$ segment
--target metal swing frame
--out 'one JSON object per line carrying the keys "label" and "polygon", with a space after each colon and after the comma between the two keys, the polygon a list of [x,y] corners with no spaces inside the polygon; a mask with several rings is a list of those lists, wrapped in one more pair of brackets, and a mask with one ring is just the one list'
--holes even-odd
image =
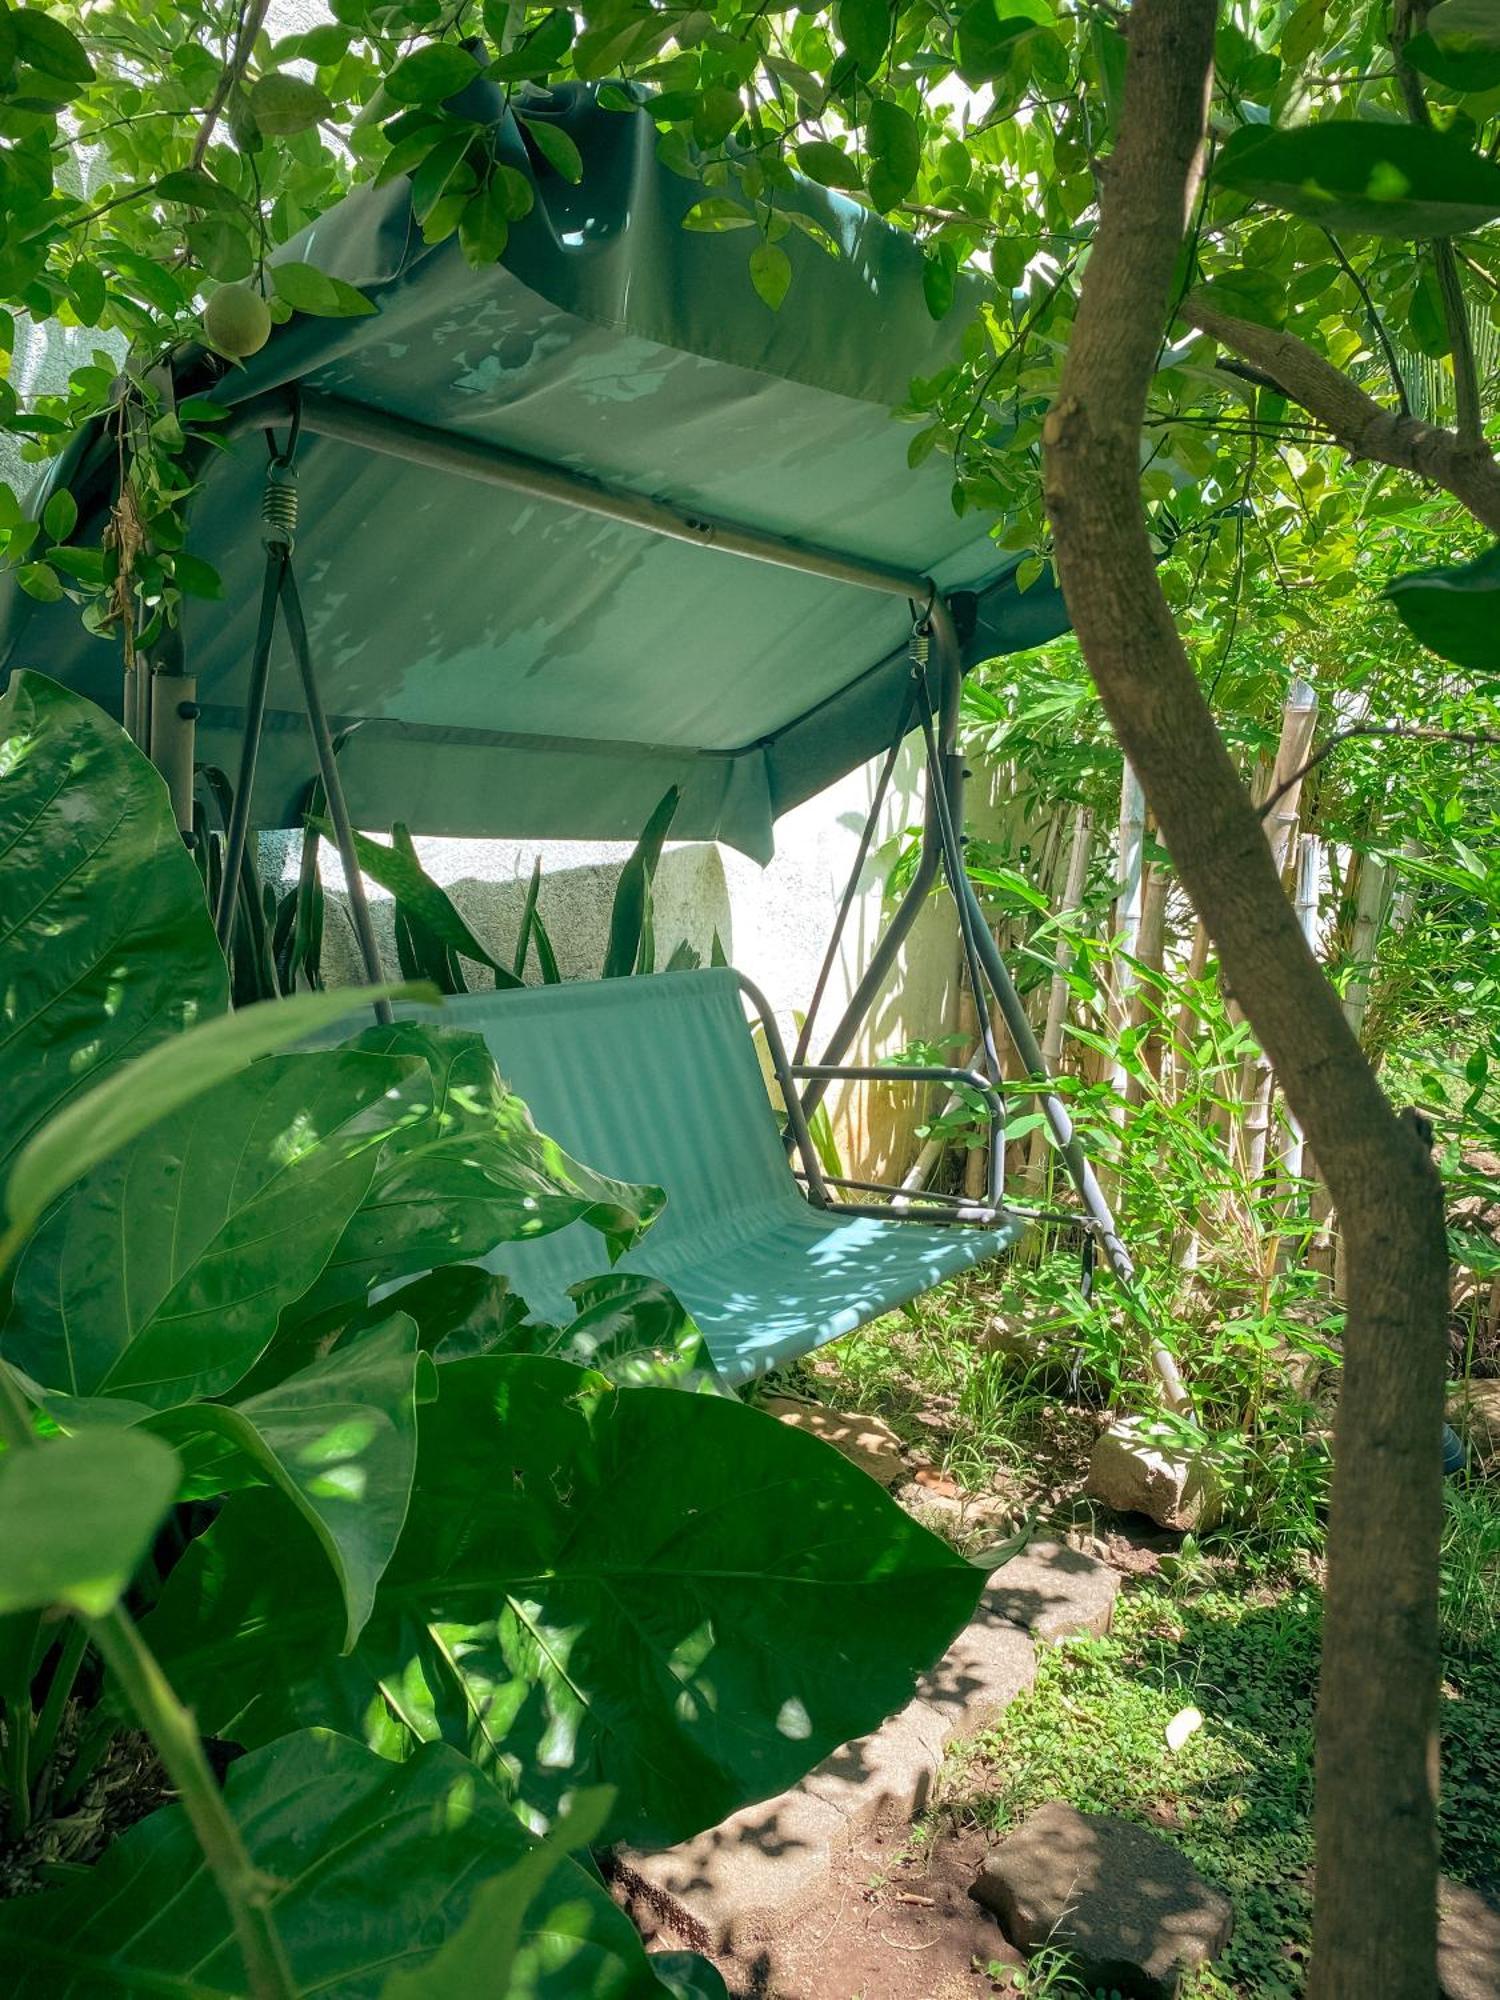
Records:
{"label": "metal swing frame", "polygon": [[[698,547],[906,600],[914,615],[913,708],[922,726],[929,773],[917,870],[815,1064],[789,1058],[762,999],[754,996],[788,1111],[789,1137],[801,1159],[809,1196],[819,1205],[887,1217],[988,1223],[999,1213],[1004,1121],[997,1054],[988,1038],[989,999],[997,1006],[1030,1081],[1010,1087],[1036,1096],[1080,1202],[1077,1216],[1123,1284],[1130,1284],[1134,1266],[1066,1106],[1051,1087],[1042,1051],[962,864],[965,767],[958,745],[963,653],[953,610],[931,578],[639,496],[531,457],[318,392],[290,386],[239,404],[220,437],[266,432],[271,472],[288,477],[302,433],[593,514]],[[904,1210],[836,1200],[829,1188],[840,1184],[852,1193],[895,1193],[869,1183],[837,1183],[820,1171],[806,1121],[836,1080],[960,1081],[984,1092],[991,1125],[991,1185],[983,1207],[933,1195]],[[940,876],[954,896],[968,977],[977,998],[987,1072],[851,1066],[842,1062]],[[352,830],[297,592],[286,513],[268,502],[262,607],[220,905],[216,915],[221,940],[231,935],[261,732],[275,616],[279,608],[292,646],[365,967],[372,981],[382,977]],[[175,629],[153,651],[150,676],[137,672],[126,689],[126,723],[166,778],[180,829],[191,835],[197,685]],[[873,834],[873,814],[837,921],[842,928]],[[837,930],[813,999],[821,1000],[837,942]],[[877,808],[887,786],[902,727],[877,791]],[[275,443],[280,426],[289,427],[285,449]]]}

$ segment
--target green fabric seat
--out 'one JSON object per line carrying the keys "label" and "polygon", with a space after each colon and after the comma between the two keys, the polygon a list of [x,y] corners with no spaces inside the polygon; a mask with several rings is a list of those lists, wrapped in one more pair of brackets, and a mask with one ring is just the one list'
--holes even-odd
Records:
{"label": "green fabric seat", "polygon": [[[404,1013],[483,1036],[508,1084],[526,1101],[538,1126],[596,1170],[665,1187],[666,1210],[620,1267],[657,1277],[673,1289],[699,1325],[718,1370],[728,1384],[742,1383],[852,1330],[949,1277],[1008,1250],[1025,1228],[1020,1217],[990,1229],[841,1216],[816,1209],[804,1198],[788,1164],[733,970],[716,969],[459,996],[436,1008],[402,1009]],[[529,1244],[499,1246],[484,1262],[507,1275],[535,1313],[568,1317],[567,1286],[606,1267],[598,1235],[579,1224]]]}

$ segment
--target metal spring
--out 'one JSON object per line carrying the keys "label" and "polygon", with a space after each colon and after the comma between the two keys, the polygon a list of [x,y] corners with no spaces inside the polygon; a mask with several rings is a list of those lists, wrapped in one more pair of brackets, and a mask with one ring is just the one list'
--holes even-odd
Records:
{"label": "metal spring", "polygon": [[910,657],[914,665],[925,669],[930,657],[931,629],[925,620],[915,625],[912,632]]}
{"label": "metal spring", "polygon": [[294,543],[298,519],[299,498],[295,468],[286,460],[276,460],[269,466],[262,498],[263,541],[269,544],[284,544],[289,550]]}

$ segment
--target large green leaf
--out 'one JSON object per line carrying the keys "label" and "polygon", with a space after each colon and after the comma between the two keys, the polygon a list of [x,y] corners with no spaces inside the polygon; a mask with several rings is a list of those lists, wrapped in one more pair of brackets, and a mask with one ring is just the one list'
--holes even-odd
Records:
{"label": "large green leaf", "polygon": [[253,1745],[301,1724],[329,1723],[400,1757],[420,1739],[444,1736],[512,1785],[522,1808],[548,1816],[576,1785],[607,1782],[619,1791],[612,1835],[670,1844],[791,1783],[835,1746],[867,1731],[893,1710],[972,1612],[984,1575],[907,1517],[874,1482],[820,1442],[735,1401],[656,1388],[622,1388],[551,1358],[480,1358],[442,1368],[439,1400],[423,1408],[418,1476],[406,1529],[354,1654],[341,1658],[342,1607],[317,1547],[274,1493],[236,1495],[175,1571],[146,1632],[205,1728]]}
{"label": "large green leaf", "polygon": [[417,1330],[409,1316],[395,1313],[267,1391],[232,1405],[203,1403],[180,1407],[149,1419],[148,1429],[175,1445],[184,1467],[183,1497],[208,1497],[269,1480],[292,1501],[317,1536],[340,1584],[346,1615],[345,1648],[352,1647],[371,1610],[378,1581],[396,1548],[407,1510],[416,1460]]}
{"label": "large green leaf", "polygon": [[[224,1791],[250,1855],[269,1888],[271,1913],[299,1995],[354,2000],[428,1993],[421,1971],[461,1936],[475,1907],[506,1919],[491,1932],[494,1953],[486,1982],[447,1987],[449,1994],[510,2000],[648,2000],[662,1992],[637,1933],[593,1875],[552,1848],[538,1870],[535,1840],[519,1825],[500,1792],[449,1747],[433,1744],[397,1767],[345,1737],[304,1731],[241,1759],[230,1769]],[[61,1890],[0,1904],[0,1953],[5,1961],[8,2000],[104,2000],[120,1995],[176,1996],[176,2000],[244,2000],[245,1977],[225,1906],[181,1807],[156,1811],[110,1847],[94,1870]],[[481,1904],[489,1882],[511,1887]]]}
{"label": "large green leaf", "polygon": [[1425,30],[1406,41],[1403,52],[1407,62],[1448,89],[1463,93],[1485,92],[1500,84],[1500,11],[1491,0],[1443,0],[1426,17]]}
{"label": "large green leaf", "polygon": [[36,672],[17,672],[0,701],[0,863],[5,887],[0,925],[0,1075],[5,1114],[0,1135],[0,1186],[9,1163],[43,1121],[118,1065],[195,1020],[224,1012],[229,986],[198,876],[176,828],[163,781],[124,733],[99,707]]}
{"label": "large green leaf", "polygon": [[28,1245],[17,1271],[3,1352],[43,1386],[77,1395],[119,1395],[160,1407],[228,1391],[244,1374],[275,1333],[279,1313],[314,1284],[373,1179],[380,1143],[397,1124],[423,1116],[429,1101],[426,1075],[419,1065],[357,1050],[269,1057],[195,1099],[94,1169],[50,1212]]}
{"label": "large green leaf", "polygon": [[1404,622],[1421,643],[1442,658],[1490,677],[1500,670],[1500,548],[1500,543],[1467,565],[1426,570],[1399,577],[1389,585],[1386,594]]}
{"label": "large green leaf", "polygon": [[[49,1118],[15,1157],[4,1193],[11,1233],[19,1235],[71,1184],[153,1126],[263,1056],[348,1017],[351,995],[318,993],[250,1007],[202,1023],[122,1067]],[[430,986],[396,986],[362,989],[364,998],[401,998],[430,1003],[439,997]]]}
{"label": "large green leaf", "polygon": [[155,1438],[117,1430],[100,1430],[80,1436],[47,1440],[33,1450],[11,1449],[0,1461],[0,1615],[59,1604],[93,1617],[108,1611],[123,1590],[178,1489],[179,1467],[174,1452]]}
{"label": "large green leaf", "polygon": [[1408,239],[1443,237],[1475,231],[1500,214],[1500,168],[1452,135],[1430,128],[1369,120],[1340,120],[1282,129],[1248,125],[1233,133],[1221,152],[1214,172],[1219,183],[1339,231],[1372,233]]}
{"label": "large green leaf", "polygon": [[581,1165],[535,1128],[522,1101],[507,1090],[482,1037],[404,1022],[364,1031],[349,1048],[426,1063],[432,1085],[431,1111],[388,1139],[368,1192],[346,1227],[322,1281],[301,1310],[311,1319],[363,1299],[371,1286],[456,1260],[484,1255],[501,1243],[547,1234],[579,1220],[601,1232],[611,1260],[634,1242],[665,1201],[661,1189],[614,1181]]}

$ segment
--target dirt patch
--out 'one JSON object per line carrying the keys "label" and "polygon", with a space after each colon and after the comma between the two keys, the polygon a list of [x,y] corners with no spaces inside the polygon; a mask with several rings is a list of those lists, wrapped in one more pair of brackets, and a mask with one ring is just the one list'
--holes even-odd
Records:
{"label": "dirt patch", "polygon": [[773,1945],[749,1943],[715,1960],[734,2000],[986,2000],[1000,1990],[989,1967],[1017,1967],[1025,1963],[994,1922],[967,1894],[989,1845],[983,1832],[967,1831],[915,1842],[905,1829],[855,1843],[838,1861],[825,1900],[780,1929]]}

